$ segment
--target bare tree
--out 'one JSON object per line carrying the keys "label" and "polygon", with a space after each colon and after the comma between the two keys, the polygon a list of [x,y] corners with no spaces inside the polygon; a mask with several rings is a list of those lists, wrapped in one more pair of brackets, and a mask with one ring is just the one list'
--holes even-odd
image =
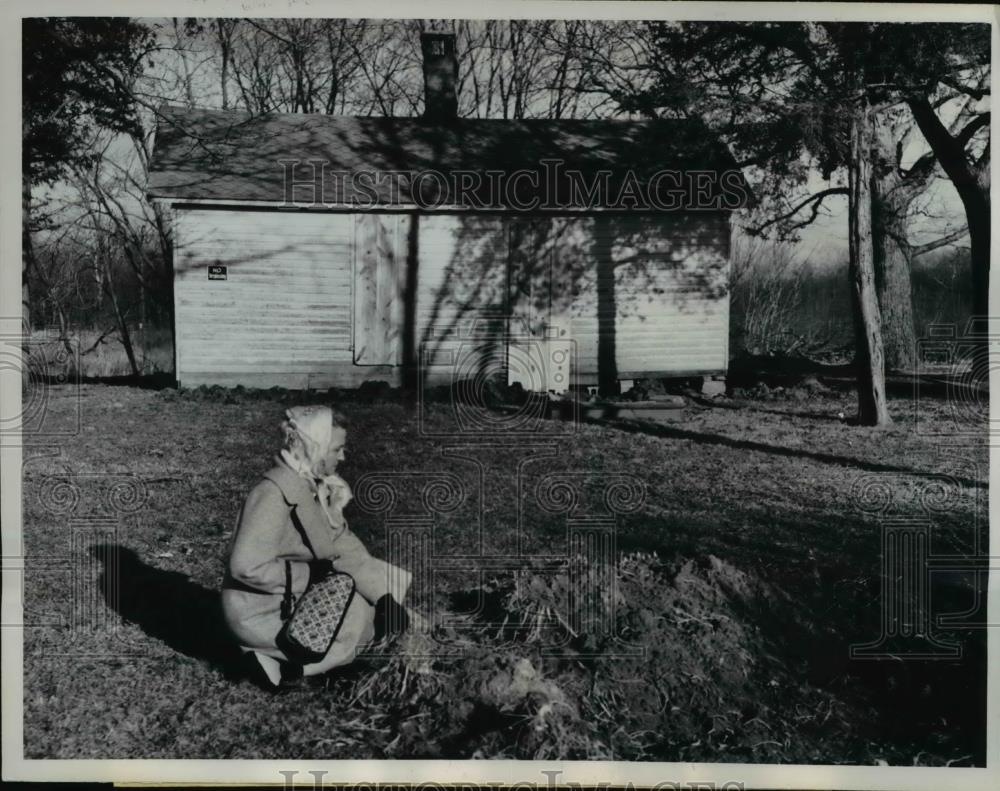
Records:
{"label": "bare tree", "polygon": [[587,117],[593,115],[594,109],[590,96],[599,92],[589,82],[589,59],[596,56],[589,50],[597,38],[587,33],[592,23],[575,20],[467,20],[456,23],[460,71],[459,82],[460,114],[469,117],[514,119]]}
{"label": "bare tree", "polygon": [[[913,258],[954,242],[968,235],[967,226],[947,231],[937,238],[919,245],[911,241],[913,221],[918,212],[917,206],[941,172],[934,152],[928,149],[906,168],[902,161],[904,150],[919,136],[913,118],[903,103],[887,108],[873,117],[873,165],[872,198],[874,257],[877,290],[883,321],[883,333],[887,368],[898,370],[913,370],[917,367],[916,350],[916,327],[914,319],[911,274]],[[954,132],[970,121],[970,103],[966,101],[949,126]],[[937,104],[942,105],[957,97],[953,93],[940,97]]]}

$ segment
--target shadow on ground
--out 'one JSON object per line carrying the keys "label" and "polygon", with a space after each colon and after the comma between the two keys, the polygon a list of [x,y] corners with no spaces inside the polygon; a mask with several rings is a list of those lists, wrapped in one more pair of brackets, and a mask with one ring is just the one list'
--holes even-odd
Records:
{"label": "shadow on ground", "polygon": [[40,383],[52,385],[103,385],[129,387],[147,390],[156,390],[173,389],[177,388],[177,382],[173,374],[168,372],[160,372],[154,374],[106,376],[84,376],[79,374],[67,376],[38,375],[33,377],[33,381]]}
{"label": "shadow on ground", "polygon": [[[742,450],[761,452],[793,458],[801,458],[828,464],[851,467],[870,472],[898,473],[917,475],[926,474],[926,472],[903,466],[885,464],[823,452],[792,448],[749,440],[738,439],[719,434],[696,431],[646,422],[618,420],[589,419],[584,422],[605,426],[628,432],[641,433],[662,438],[694,441],[701,444],[716,445]],[[967,487],[986,486],[986,482],[963,477],[954,477],[960,484]]]}
{"label": "shadow on ground", "polygon": [[103,565],[98,581],[99,590],[107,605],[125,620],[138,626],[149,636],[161,640],[174,650],[187,656],[208,662],[229,675],[234,673],[240,652],[230,637],[223,618],[219,593],[196,584],[183,574],[156,568],[147,564],[131,549],[115,544],[99,544],[91,547],[91,556]]}

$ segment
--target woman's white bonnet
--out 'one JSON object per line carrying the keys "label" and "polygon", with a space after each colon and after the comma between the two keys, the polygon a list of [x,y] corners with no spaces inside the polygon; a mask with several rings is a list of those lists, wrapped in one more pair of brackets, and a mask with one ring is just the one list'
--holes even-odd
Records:
{"label": "woman's white bonnet", "polygon": [[296,406],[288,409],[285,413],[291,427],[295,428],[303,438],[315,443],[322,452],[329,447],[332,437],[333,422],[331,408],[323,406]]}

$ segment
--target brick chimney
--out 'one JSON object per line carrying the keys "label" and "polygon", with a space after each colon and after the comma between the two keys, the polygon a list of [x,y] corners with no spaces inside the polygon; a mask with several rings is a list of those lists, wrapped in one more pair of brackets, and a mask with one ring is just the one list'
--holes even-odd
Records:
{"label": "brick chimney", "polygon": [[421,33],[421,45],[423,58],[424,92],[425,103],[423,116],[428,119],[438,121],[446,121],[457,117],[458,107],[456,88],[458,73],[455,37],[452,33]]}

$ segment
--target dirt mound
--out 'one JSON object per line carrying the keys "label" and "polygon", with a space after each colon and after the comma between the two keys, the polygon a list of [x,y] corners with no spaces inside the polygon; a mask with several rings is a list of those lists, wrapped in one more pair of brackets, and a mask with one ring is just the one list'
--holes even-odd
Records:
{"label": "dirt mound", "polygon": [[836,703],[820,692],[795,683],[773,658],[755,620],[776,617],[775,609],[788,605],[781,593],[715,557],[664,564],[654,554],[625,556],[614,569],[573,560],[554,572],[525,570],[514,583],[472,592],[492,600],[488,621],[482,613],[448,627],[406,635],[390,657],[354,682],[334,683],[330,690],[343,699],[334,706],[378,719],[382,727],[363,726],[375,733],[386,732],[380,748],[387,756],[546,759],[720,760],[771,761],[815,760],[812,744],[830,751],[831,728],[824,729],[822,742],[810,742],[808,724],[814,719],[837,724]]}
{"label": "dirt mound", "polygon": [[691,761],[699,754],[718,755],[722,750],[736,750],[749,759],[753,757],[753,745],[767,740],[767,724],[760,720],[772,684],[779,684],[767,671],[767,648],[752,616],[763,615],[778,598],[768,587],[712,555],[701,562],[689,560],[681,564],[667,585],[663,573],[640,558],[624,561],[622,579],[624,599],[641,604],[626,610],[624,638],[644,648],[642,656],[601,660],[602,694],[609,697],[607,708],[622,712],[624,721],[615,738],[615,751],[639,757],[669,754]]}

